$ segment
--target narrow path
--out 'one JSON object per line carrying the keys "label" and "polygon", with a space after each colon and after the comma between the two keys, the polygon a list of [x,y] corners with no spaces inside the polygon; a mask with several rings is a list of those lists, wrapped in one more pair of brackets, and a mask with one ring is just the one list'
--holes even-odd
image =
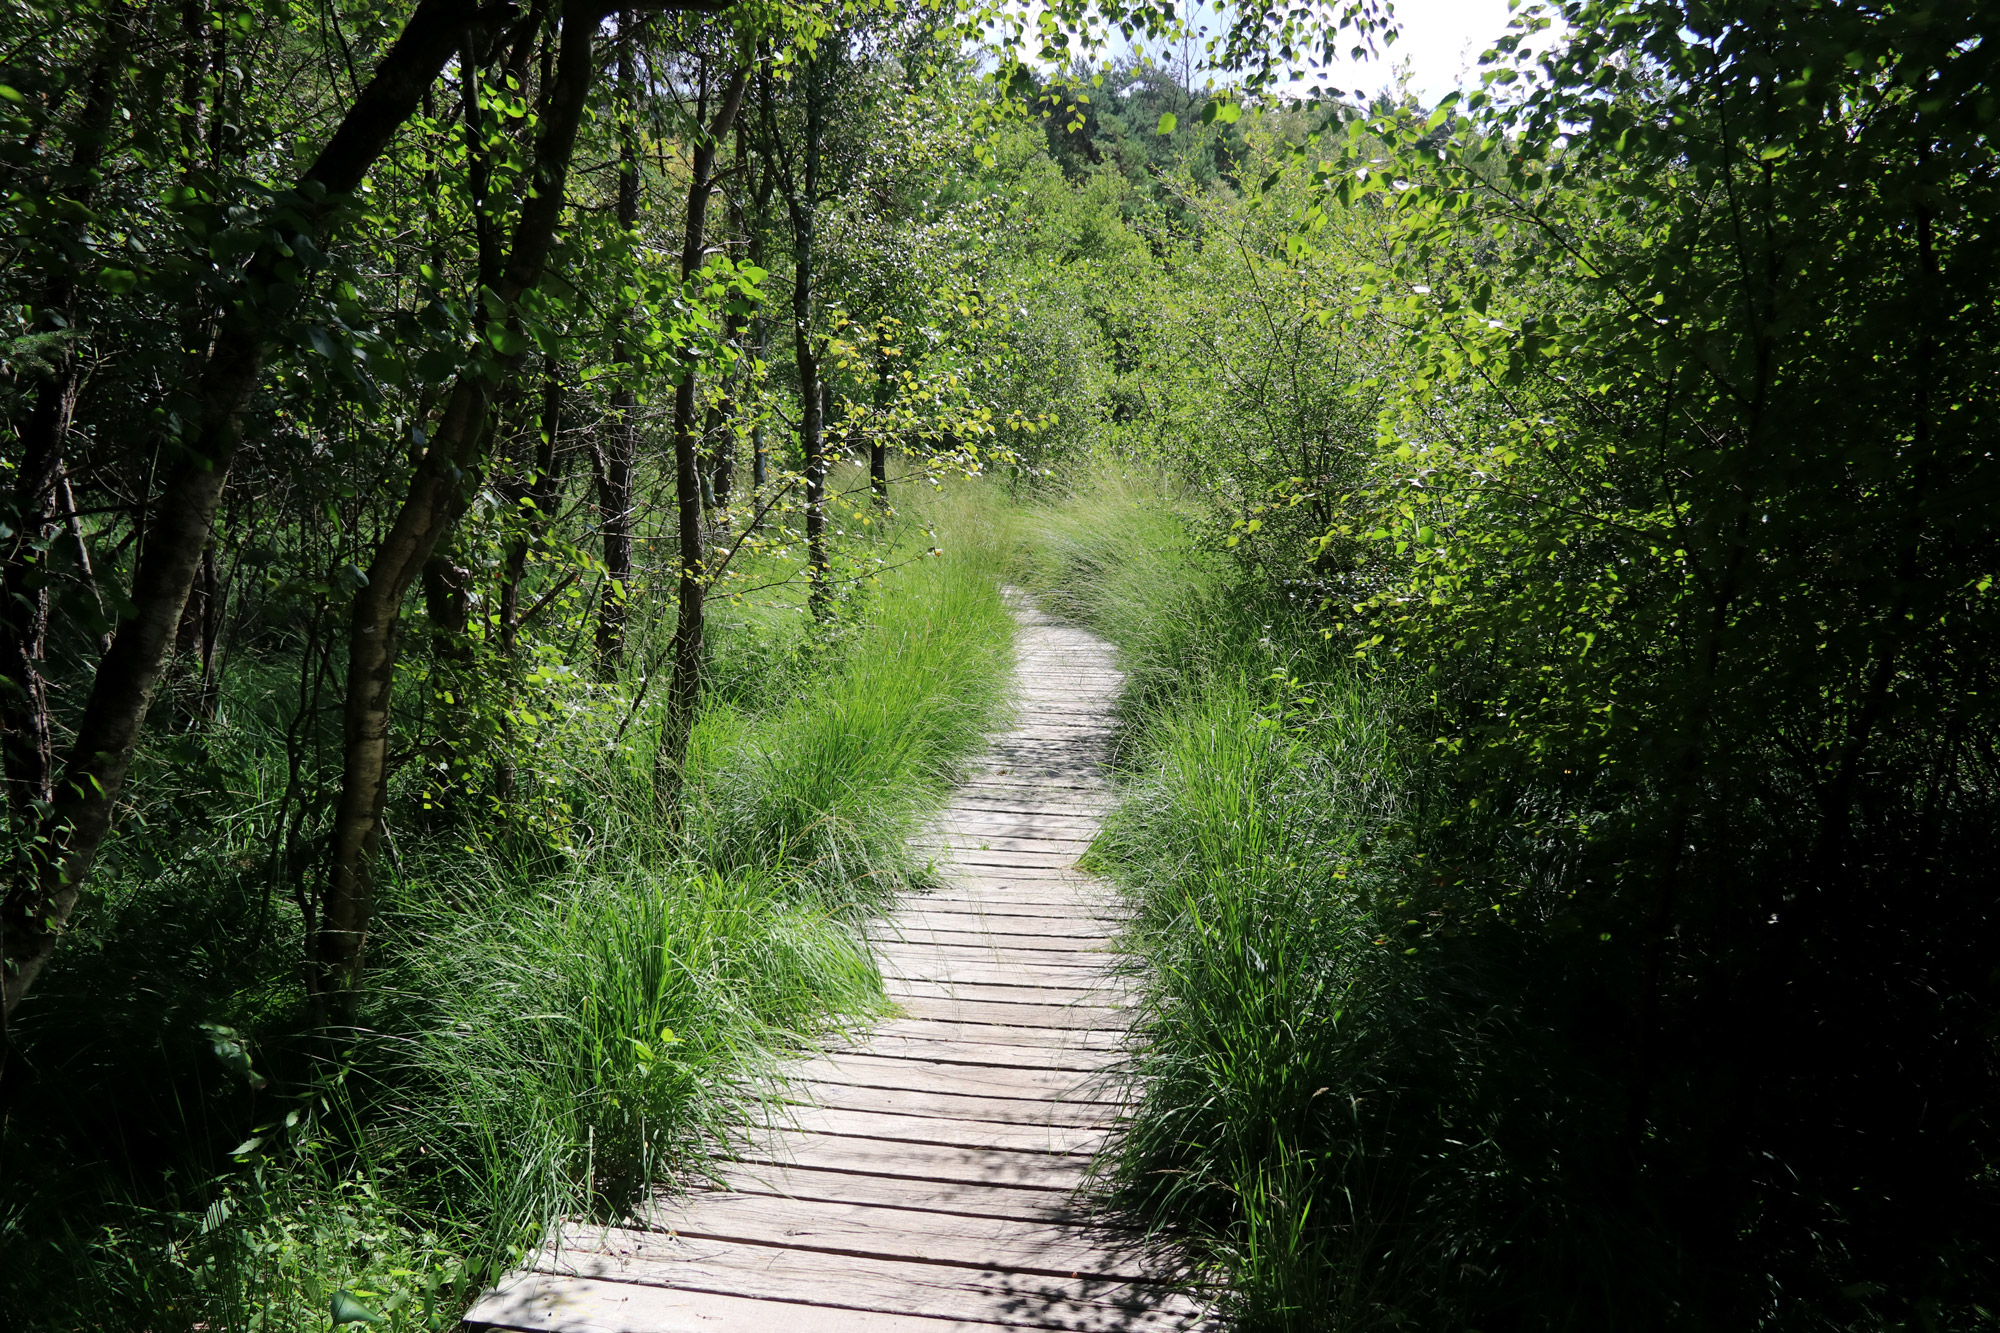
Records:
{"label": "narrow path", "polygon": [[902,1012],[859,1044],[826,1050],[794,1068],[795,1115],[722,1170],[727,1189],[660,1204],[641,1227],[566,1226],[559,1243],[478,1303],[467,1322],[492,1328],[590,1333],[970,1333],[1002,1326],[1104,1333],[1155,1333],[1196,1327],[1198,1307],[1157,1281],[1137,1247],[1078,1216],[1070,1197],[1116,1114],[1096,1073],[1115,1061],[1126,1037],[1125,986],[1109,970],[1119,908],[1109,888],[1074,869],[1113,800],[1101,769],[1122,679],[1104,641],[1055,622],[1010,591],[1017,630],[1017,725],[993,744],[920,844],[936,851],[941,888],[906,903],[872,932],[888,989]]}

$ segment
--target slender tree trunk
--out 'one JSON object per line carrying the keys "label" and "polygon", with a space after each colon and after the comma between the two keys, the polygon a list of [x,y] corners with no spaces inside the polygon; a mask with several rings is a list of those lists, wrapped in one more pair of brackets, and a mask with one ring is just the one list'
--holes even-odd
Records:
{"label": "slender tree trunk", "polygon": [[[595,639],[600,677],[614,679],[622,663],[632,576],[633,473],[638,450],[637,393],[632,352],[622,334],[613,341],[620,375],[611,399],[612,420],[597,453],[597,480],[606,578]],[[617,62],[620,93],[620,160],[616,214],[620,229],[630,236],[637,228],[640,187],[635,118],[637,82],[632,13],[628,10],[620,15]],[[617,316],[621,324],[630,323],[630,310]]]}
{"label": "slender tree trunk", "polygon": [[434,678],[443,688],[432,690],[437,712],[437,745],[427,809],[434,825],[447,825],[458,816],[465,774],[460,716],[466,702],[464,669],[471,662],[468,639],[472,571],[444,554],[433,554],[422,567],[422,589],[431,632]]}
{"label": "slender tree trunk", "polygon": [[[542,394],[538,440],[532,469],[525,483],[509,487],[506,493],[517,513],[525,506],[530,512],[525,516],[526,532],[509,544],[500,599],[500,632],[502,648],[511,672],[517,652],[520,623],[519,595],[530,549],[541,542],[556,505],[560,481],[556,469],[564,393],[559,368],[551,364],[547,371]],[[495,793],[502,803],[513,800],[516,779],[509,724],[502,720],[508,741],[496,766]]]}
{"label": "slender tree trunk", "polygon": [[[43,671],[50,603],[51,557],[57,535],[76,520],[61,516],[65,445],[81,382],[76,354],[65,348],[54,374],[40,384],[17,432],[17,469],[13,496],[12,539],[0,564],[0,770],[5,772],[11,816],[22,833],[37,826],[37,813],[53,796],[55,756],[47,686]],[[129,17],[123,5],[110,6],[87,77],[85,101],[75,129],[68,166],[75,183],[66,196],[79,205],[91,198],[116,102],[116,89],[129,44]],[[76,295],[75,271],[65,266],[52,278],[36,303],[38,323],[45,329],[78,327],[78,319],[70,307]],[[81,242],[81,227],[72,227],[72,241]],[[17,875],[32,868],[20,865],[11,872]]]}
{"label": "slender tree trunk", "polygon": [[185,678],[173,702],[181,728],[188,731],[200,730],[211,718],[211,677],[222,593],[217,570],[216,543],[212,536],[202,555],[199,571],[181,615],[176,637],[175,654]]}
{"label": "slender tree trunk", "polygon": [[[748,127],[739,123],[737,142],[738,168],[746,185],[755,170],[755,186],[744,191],[749,207],[744,230],[746,255],[752,266],[766,270],[770,209],[777,179],[772,160],[773,149],[767,138],[761,154],[751,154]],[[768,459],[763,419],[760,412],[751,425],[752,471],[752,490],[760,494],[768,481]],[[761,306],[752,317],[752,339],[758,364],[767,362],[769,347],[769,324]],[[769,73],[758,76],[760,120],[767,136],[776,132]]]}
{"label": "slender tree trunk", "polygon": [[825,436],[829,394],[816,350],[802,340],[797,355],[801,385],[810,384],[809,399],[802,413],[801,433],[805,480],[805,529],[809,568],[809,608],[816,619],[824,616],[830,608],[829,567],[826,539],[827,521],[826,487],[827,465]]}
{"label": "slender tree trunk", "polygon": [[885,510],[888,506],[888,488],[886,471],[887,439],[884,427],[894,392],[890,360],[885,356],[880,358],[874,392],[875,421],[871,423],[869,438],[869,472],[873,506]]}
{"label": "slender tree trunk", "polygon": [[[707,496],[719,516],[727,512],[733,497],[735,467],[735,429],[736,401],[725,380],[725,392],[709,415],[714,426],[709,432],[714,440]],[[732,330],[732,340],[740,340],[740,330]]]}
{"label": "slender tree trunk", "polygon": [[[457,379],[389,532],[378,548],[352,609],[344,715],[343,778],[332,830],[331,869],[315,947],[316,983],[337,1008],[350,1012],[361,983],[386,791],[391,693],[400,640],[402,602],[412,581],[454,524],[482,466],[491,384],[505,384],[526,353],[507,355],[488,347],[489,370],[471,369]],[[570,158],[593,77],[592,43],[602,12],[596,5],[573,0],[563,10],[557,63],[537,131],[534,184],[518,218],[512,244],[481,326],[517,326],[519,301],[541,278],[562,213]]]}
{"label": "slender tree trunk", "polygon": [[[181,459],[155,503],[131,589],[131,604],[98,668],[61,775],[42,817],[29,871],[12,880],[0,918],[0,1015],[11,1013],[49,961],[111,823],[145,712],[201,559],[240,436],[242,419],[271,347],[264,294],[286,285],[277,247],[260,248],[222,306],[226,313],[193,392]],[[488,27],[502,18],[500,9],[481,11],[473,0],[420,0],[417,9],[297,188],[311,214],[327,196],[351,193],[435,80],[467,27]]]}
{"label": "slender tree trunk", "polygon": [[551,365],[543,385],[536,452],[527,478],[507,487],[504,493],[514,509],[528,508],[525,533],[509,544],[500,599],[500,631],[503,652],[511,657],[516,651],[520,620],[519,593],[530,549],[541,541],[558,499],[557,450],[565,394],[558,368]]}
{"label": "slender tree trunk", "polygon": [[826,527],[823,391],[813,315],[816,220],[827,96],[828,64],[837,57],[825,43],[803,70],[803,138],[798,176],[786,172],[785,190],[792,226],[794,281],[792,294],[795,360],[798,375],[801,412],[800,440],[805,472],[806,532],[810,582],[809,605],[815,618],[825,615],[828,605]]}
{"label": "slender tree trunk", "polygon": [[[677,834],[682,827],[685,766],[691,733],[699,707],[704,627],[704,526],[698,432],[696,428],[697,380],[694,364],[687,365],[673,401],[679,560],[678,602],[666,725],[655,763],[655,793],[670,829]],[[732,71],[714,119],[696,143],[689,190],[681,268],[684,279],[700,269],[706,242],[706,212],[713,187],[717,146],[730,132],[743,101],[751,70],[743,68]]]}

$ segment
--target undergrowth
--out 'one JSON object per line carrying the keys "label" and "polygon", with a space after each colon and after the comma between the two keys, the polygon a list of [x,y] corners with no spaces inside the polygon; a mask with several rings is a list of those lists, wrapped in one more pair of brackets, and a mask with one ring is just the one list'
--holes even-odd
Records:
{"label": "undergrowth", "polygon": [[[1466,1312],[1528,1294],[1551,1308],[1514,1311],[1501,1325],[1563,1326],[1557,1277],[1602,1265],[1550,1258],[1563,1237],[1590,1233],[1597,1215],[1522,1175],[1521,1121],[1554,1134],[1593,1113],[1587,1097],[1563,1114],[1564,1085],[1489,960],[1432,943],[1420,950],[1431,779],[1395,680],[1359,668],[1315,628],[1309,607],[1202,547],[1171,490],[1143,480],[1101,476],[1033,518],[1024,574],[1051,606],[1112,638],[1131,677],[1120,756],[1122,800],[1091,855],[1134,898],[1143,1041],[1128,1068],[1136,1105],[1101,1172],[1107,1202],[1180,1247],[1240,1328],[1253,1332],[1471,1326]],[[1599,1234],[1604,1255],[1634,1252]],[[1567,1148],[1589,1152],[1587,1127]]]}
{"label": "undergrowth", "polygon": [[403,1330],[444,1328],[559,1215],[620,1216],[649,1189],[689,1182],[770,1085],[771,1060],[824,1028],[865,1021],[882,1010],[880,983],[854,926],[920,872],[904,839],[996,717],[1008,666],[1009,623],[996,591],[1004,536],[974,497],[944,494],[901,521],[883,552],[885,573],[842,596],[831,624],[805,628],[793,608],[717,603],[713,691],[696,739],[689,838],[676,845],[656,828],[646,774],[648,711],[582,705],[552,719],[535,755],[555,833],[535,841],[393,812],[369,998],[354,1029],[315,1028],[298,977],[304,936],[297,907],[272,892],[266,810],[283,777],[282,662],[235,671],[219,725],[203,739],[198,777],[173,754],[154,756],[105,885],[15,1027],[15,1063],[0,1152],[0,1329],[324,1329],[338,1300]]}
{"label": "undergrowth", "polygon": [[[1507,1330],[1976,1328],[1990,1326],[1990,1286],[1976,1242],[1910,1255],[1899,1292],[1867,1275],[1895,1271],[1897,1230],[1861,1227],[1870,1211],[1965,1238],[1981,1228],[1976,1213],[1922,1215],[1901,1196],[1787,1174],[1817,1142],[1879,1123],[1882,1158],[1928,1168],[1903,1193],[1976,1200],[1983,1176],[1923,1159],[1926,1140],[1876,1110],[1899,1086],[1878,1074],[1881,1040],[1826,1056],[1823,1101],[1778,1120],[1762,1177],[1760,1212],[1729,1214],[1703,1201],[1744,1195],[1730,1153],[1751,1140],[1699,1132],[1724,1115],[1726,1080],[1709,1074],[1705,1048],[1750,1020],[1735,998],[1706,1000],[1705,1026],[1636,1054],[1615,998],[1645,962],[1612,922],[1587,926],[1571,898],[1621,867],[1587,859],[1587,832],[1622,810],[1577,799],[1555,774],[1526,773],[1512,805],[1460,776],[1438,734],[1436,692],[1454,688],[1453,664],[1397,658],[1365,665],[1280,583],[1203,539],[1202,501],[1138,479],[1098,476],[1031,516],[1020,574],[1052,607],[1112,638],[1131,677],[1119,757],[1122,801],[1091,855],[1133,898],[1143,1040],[1127,1068],[1135,1104],[1100,1172],[1108,1201],[1182,1251],[1246,1333],[1347,1333],[1406,1328]],[[1642,1120],[1629,1093],[1635,1056],[1657,1061],[1659,1094]],[[1926,1059],[1924,1024],[1904,1020],[1889,1050]],[[1868,969],[1853,964],[1829,995],[1867,983]],[[1864,1183],[1885,1168],[1861,1162],[1848,1175]],[[1797,1056],[1772,1048],[1762,1058],[1772,1069]]]}

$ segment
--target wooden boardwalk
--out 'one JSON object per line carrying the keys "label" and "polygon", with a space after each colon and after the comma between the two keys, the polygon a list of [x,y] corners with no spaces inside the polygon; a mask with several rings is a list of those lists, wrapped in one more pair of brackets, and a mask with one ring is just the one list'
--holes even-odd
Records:
{"label": "wooden boardwalk", "polygon": [[1102,1078],[1126,1039],[1125,986],[1111,971],[1109,952],[1120,909],[1108,888],[1074,869],[1113,799],[1101,771],[1121,678],[1103,641],[1056,623],[1010,593],[1017,622],[1017,726],[994,743],[922,842],[936,851],[942,888],[906,902],[871,932],[889,992],[902,1011],[859,1044],[826,1050],[793,1068],[793,1115],[721,1169],[727,1188],[657,1205],[639,1226],[567,1226],[554,1244],[476,1305],[466,1319],[474,1327],[571,1333],[991,1333],[995,1326],[1116,1333],[1196,1329],[1201,1310],[1170,1287],[1130,1240],[1091,1226],[1070,1198],[1117,1112]]}

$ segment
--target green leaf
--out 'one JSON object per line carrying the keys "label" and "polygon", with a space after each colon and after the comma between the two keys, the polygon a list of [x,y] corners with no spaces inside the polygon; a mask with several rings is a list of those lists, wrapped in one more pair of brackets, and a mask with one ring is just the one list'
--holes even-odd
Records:
{"label": "green leaf", "polygon": [[386,1316],[376,1312],[360,1302],[351,1292],[342,1289],[335,1291],[330,1300],[330,1311],[334,1327],[352,1323],[376,1324],[386,1322]]}
{"label": "green leaf", "polygon": [[525,352],[529,344],[525,335],[496,323],[488,324],[486,332],[488,344],[501,356],[514,356]]}
{"label": "green leaf", "polygon": [[11,86],[4,84],[0,84],[0,100],[21,103],[25,100],[23,94]]}
{"label": "green leaf", "polygon": [[1172,113],[1163,113],[1159,120],[1156,134],[1162,136],[1168,135],[1174,132],[1178,123],[1176,115]]}

